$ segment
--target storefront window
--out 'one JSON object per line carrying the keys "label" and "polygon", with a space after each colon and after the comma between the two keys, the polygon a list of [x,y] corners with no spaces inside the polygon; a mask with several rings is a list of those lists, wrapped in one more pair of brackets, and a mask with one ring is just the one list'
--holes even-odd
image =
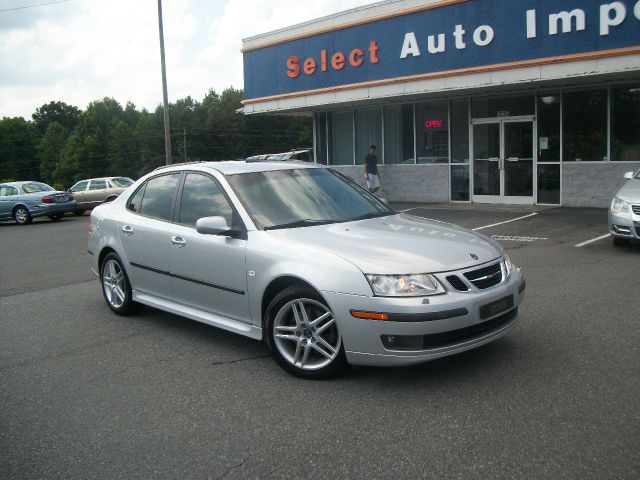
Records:
{"label": "storefront window", "polygon": [[640,86],[613,88],[611,94],[612,111],[611,114],[611,160],[616,161],[640,161]]}
{"label": "storefront window", "polygon": [[329,114],[330,153],[329,165],[353,165],[353,112],[348,111],[336,112]]}
{"label": "storefront window", "polygon": [[327,140],[326,123],[327,113],[318,113],[315,117],[315,138],[316,144],[315,146],[316,162],[327,165]]}
{"label": "storefront window", "polygon": [[460,100],[452,100],[450,105],[451,119],[451,163],[469,163],[469,107],[467,98]]}
{"label": "storefront window", "polygon": [[406,105],[384,107],[383,113],[384,117],[384,164],[410,164],[415,163],[414,148],[413,104]]}
{"label": "storefront window", "polygon": [[379,159],[379,163],[382,163],[381,141],[382,137],[382,127],[381,110],[377,108],[371,109],[356,110],[355,114],[356,150],[356,164],[363,164],[366,156],[371,145],[377,146],[377,155]]}
{"label": "storefront window", "polygon": [[535,111],[534,95],[526,95],[524,96],[512,96],[484,97],[474,98],[472,101],[472,118],[476,119],[481,118],[485,118],[508,117],[534,115]]}
{"label": "storefront window", "polygon": [[451,201],[470,201],[469,188],[469,165],[459,164],[457,165],[451,165]]}
{"label": "storefront window", "polygon": [[434,102],[421,103],[416,105],[416,133],[417,155],[417,163],[449,163],[448,108],[447,101],[436,101]]}
{"label": "storefront window", "polygon": [[604,88],[597,90],[566,92],[563,96],[563,161],[600,161],[607,160],[607,92]]}
{"label": "storefront window", "polygon": [[560,162],[560,112],[561,98],[559,93],[541,93],[538,97],[538,162]]}
{"label": "storefront window", "polygon": [[560,164],[540,164],[538,167],[538,183],[537,202],[541,204],[560,204]]}

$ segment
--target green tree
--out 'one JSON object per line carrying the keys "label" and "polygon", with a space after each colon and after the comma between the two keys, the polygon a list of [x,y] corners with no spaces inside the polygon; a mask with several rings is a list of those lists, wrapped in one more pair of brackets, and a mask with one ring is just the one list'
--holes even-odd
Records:
{"label": "green tree", "polygon": [[72,130],[77,124],[81,114],[81,110],[74,106],[60,101],[52,101],[36,109],[36,111],[32,116],[34,123],[42,135],[44,135],[50,123],[56,122],[68,130]]}
{"label": "green tree", "polygon": [[57,178],[58,169],[61,159],[61,154],[64,148],[66,142],[69,136],[69,130],[56,121],[50,122],[43,137],[40,143],[40,148],[38,156],[40,163],[40,175],[43,181],[53,184],[62,184],[61,179]]}
{"label": "green tree", "polygon": [[0,179],[9,180],[39,180],[40,176],[39,161],[37,155],[37,149],[39,142],[39,137],[38,132],[34,124],[20,117],[9,118],[5,117],[0,122]]}

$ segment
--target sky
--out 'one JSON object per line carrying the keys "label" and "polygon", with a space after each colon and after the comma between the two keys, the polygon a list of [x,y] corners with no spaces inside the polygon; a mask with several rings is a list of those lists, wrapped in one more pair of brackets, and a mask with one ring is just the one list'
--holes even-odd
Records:
{"label": "sky", "polygon": [[[124,104],[129,100],[139,108],[154,109],[162,100],[162,91],[157,16],[157,0],[0,0],[0,117],[20,116],[29,119],[37,107],[56,99],[83,108],[90,102],[108,96]],[[243,88],[241,39],[373,2],[369,0],[162,0],[169,97],[170,102],[190,95],[200,101],[211,87],[219,92],[228,87]],[[32,8],[21,8],[40,4]]]}

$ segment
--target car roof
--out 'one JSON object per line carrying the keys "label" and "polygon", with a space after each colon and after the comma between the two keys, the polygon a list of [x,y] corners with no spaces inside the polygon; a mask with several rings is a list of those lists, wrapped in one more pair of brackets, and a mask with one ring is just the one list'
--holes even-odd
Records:
{"label": "car roof", "polygon": [[4,182],[1,184],[5,185],[16,186],[21,186],[25,184],[34,183],[42,184],[47,185],[46,183],[39,181],[32,180],[28,180],[26,181]]}
{"label": "car roof", "polygon": [[270,171],[317,168],[326,168],[323,166],[306,162],[292,161],[275,161],[247,162],[242,160],[238,161],[200,162],[171,165],[163,167],[159,167],[156,171],[167,169],[168,170],[173,169],[182,170],[191,166],[196,166],[200,168],[215,170],[225,175],[231,175],[245,173],[250,173]]}

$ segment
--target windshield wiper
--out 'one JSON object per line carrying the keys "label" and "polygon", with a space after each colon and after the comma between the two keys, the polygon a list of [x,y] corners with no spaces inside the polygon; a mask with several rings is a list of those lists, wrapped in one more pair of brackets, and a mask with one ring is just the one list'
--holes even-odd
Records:
{"label": "windshield wiper", "polygon": [[264,230],[284,229],[289,228],[295,228],[309,226],[329,224],[339,222],[339,220],[317,219],[302,219],[291,222],[277,225],[264,227]]}

